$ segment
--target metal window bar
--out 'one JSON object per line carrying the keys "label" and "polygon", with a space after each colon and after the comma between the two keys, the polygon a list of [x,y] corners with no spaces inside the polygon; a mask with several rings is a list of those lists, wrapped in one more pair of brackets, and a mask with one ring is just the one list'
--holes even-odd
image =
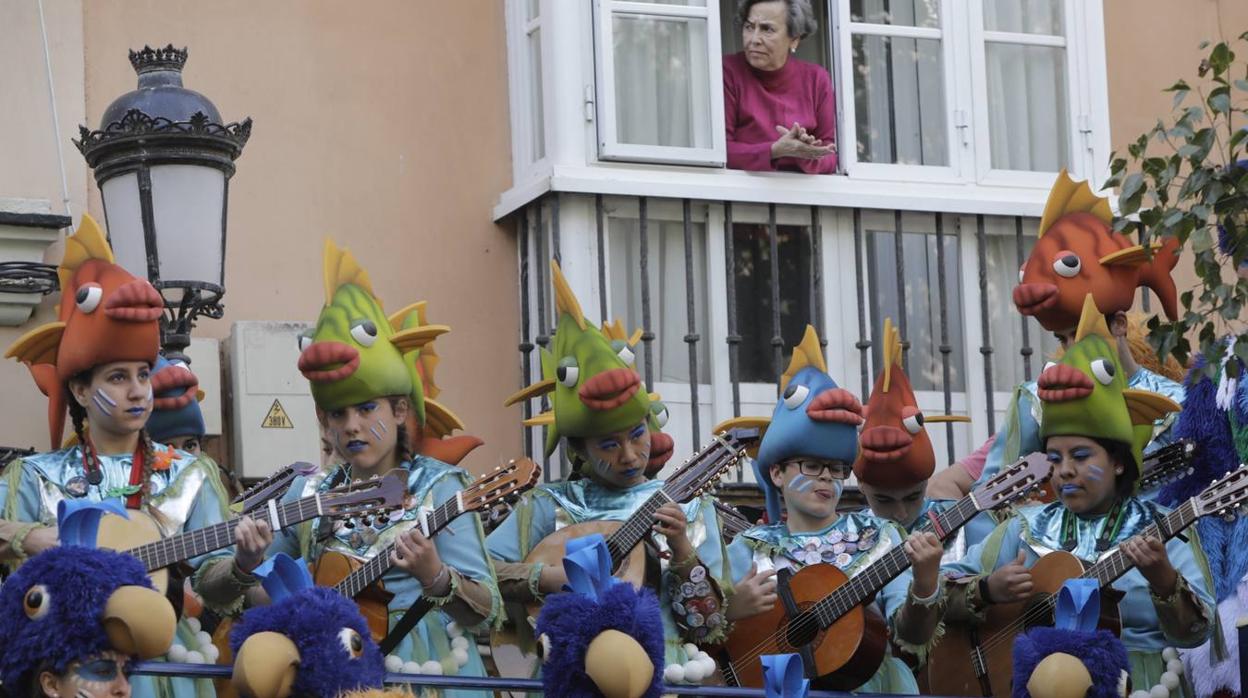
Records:
{"label": "metal window bar", "polygon": [[775,374],[777,396],[780,392],[779,382],[783,369],[781,365],[783,360],[783,340],[781,328],[780,297],[779,285],[778,234],[776,204],[768,204],[768,219],[770,262],[771,309],[772,313],[773,333],[771,340],[774,360],[773,367]]}
{"label": "metal window bar", "polygon": [[819,207],[812,205],[810,209],[811,221],[811,250],[812,260],[811,267],[813,280],[811,292],[813,296],[811,306],[814,316],[813,324],[820,339],[820,345],[826,349],[827,339],[824,328],[823,273],[823,262],[821,252],[821,224]]}
{"label": "metal window bar", "polygon": [[550,206],[551,240],[552,258],[562,265],[560,237],[560,196],[556,195],[550,197]]}
{"label": "metal window bar", "polygon": [[692,444],[701,443],[702,438],[699,421],[698,373],[697,346],[698,338],[696,320],[696,304],[692,234],[691,199],[685,198],[682,203],[683,231],[688,332],[683,339],[688,344],[689,360],[689,376],[690,408],[692,428]]}
{"label": "metal window bar", "polygon": [[[554,310],[551,286],[546,280],[546,271],[548,267],[550,256],[547,252],[545,228],[542,215],[544,199],[538,199],[532,206],[534,213],[534,226],[533,234],[535,251],[537,276],[538,335],[536,341],[541,348],[549,347],[551,327],[547,308],[550,307],[552,315]],[[542,447],[542,468],[544,480],[548,482],[559,479],[550,467],[550,459]],[[542,398],[539,406],[544,410],[548,402],[546,398]]]}
{"label": "metal window bar", "polygon": [[993,392],[994,388],[991,358],[993,351],[991,344],[987,288],[986,249],[986,239],[985,218],[983,214],[976,214],[976,233],[978,260],[978,281],[979,287],[982,337],[983,343],[979,350],[983,358],[985,382],[986,413],[989,435],[995,434],[995,413]]}
{"label": "metal window bar", "polygon": [[741,413],[740,398],[739,348],[742,338],[738,333],[736,299],[736,259],[734,247],[735,240],[732,207],[732,202],[724,201],[724,218],[725,260],[727,272],[726,282],[727,308],[727,332],[726,341],[728,345],[729,375],[732,397],[733,417],[739,417]]}
{"label": "metal window bar", "polygon": [[861,393],[861,399],[866,400],[870,388],[869,355],[872,344],[867,335],[867,313],[865,301],[865,288],[863,246],[862,213],[861,208],[853,208],[854,263],[857,291],[858,319],[858,332],[859,338],[855,345],[860,353]]}
{"label": "metal window bar", "polygon": [[605,214],[603,204],[603,195],[595,194],[596,231],[597,249],[597,263],[599,290],[600,320],[604,323],[608,322],[606,261],[605,238]]}
{"label": "metal window bar", "polygon": [[902,364],[903,370],[908,371],[908,350],[910,346],[907,317],[905,262],[904,253],[904,232],[902,216],[902,211],[899,209],[894,212],[894,226],[895,260],[897,267],[898,307],[898,327],[902,342]]}
{"label": "metal window bar", "polygon": [[639,263],[641,278],[641,291],[644,361],[646,388],[648,392],[652,392],[654,384],[652,346],[655,336],[651,328],[651,304],[649,279],[647,201],[647,197],[641,195],[638,199],[639,213]]}
{"label": "metal window bar", "polygon": [[[1020,352],[1023,359],[1024,381],[1031,381],[1031,358],[1034,352],[1030,344],[1028,318],[1020,313],[1022,345]],[[1021,270],[1025,260],[1024,251],[1023,220],[1021,216],[1015,216],[1015,227],[1016,250],[1018,265]]]}
{"label": "metal window bar", "polygon": [[[937,212],[934,216],[937,257],[937,275],[940,333],[940,343],[938,348],[941,356],[942,368],[942,388],[944,403],[944,414],[952,414],[951,366],[950,362],[952,349],[949,337],[944,238],[943,215]],[[947,422],[945,425],[948,460],[951,465],[956,460],[953,432],[953,424]]]}
{"label": "metal window bar", "polygon": [[[531,353],[537,346],[530,341],[529,282],[529,270],[530,256],[528,246],[529,242],[527,208],[521,208],[517,222],[519,261],[519,267],[521,328],[521,341],[518,348],[521,354],[522,370],[521,388],[527,385],[532,379]],[[526,457],[532,459],[532,443],[528,429],[522,423],[521,428],[522,440]],[[531,400],[522,400],[522,416],[525,421],[532,416]]]}

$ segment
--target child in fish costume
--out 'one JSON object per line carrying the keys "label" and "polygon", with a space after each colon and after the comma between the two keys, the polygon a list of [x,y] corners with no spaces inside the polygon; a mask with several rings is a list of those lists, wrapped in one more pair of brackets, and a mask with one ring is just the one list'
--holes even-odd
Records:
{"label": "child in fish costume", "polygon": [[[937,573],[942,546],[932,533],[915,533],[908,536],[895,524],[866,512],[836,513],[836,507],[845,479],[858,458],[859,442],[857,427],[863,423],[861,403],[828,375],[815,328],[808,326],[781,379],[781,395],[770,420],[756,417],[736,418],[716,427],[717,432],[732,426],[766,426],[754,465],[755,475],[765,495],[768,522],[738,534],[727,550],[735,589],[729,603],[728,616],[733,621],[763,612],[777,603],[774,576],[779,569],[797,571],[808,565],[833,564],[851,578],[897,546],[904,545],[908,556],[923,563],[921,572],[910,568],[885,585],[873,602],[889,624],[891,641],[908,653],[923,658],[936,636],[945,593]],[[857,690],[866,693],[918,694],[918,687],[908,666],[889,649],[876,674]],[[885,352],[892,367],[891,352],[900,349],[899,345]]]}
{"label": "child in fish costume", "polygon": [[[322,477],[297,477],[283,499],[288,502],[361,479],[380,476],[396,469],[407,472],[408,500],[401,512],[322,524],[319,519],[280,532],[268,553],[301,557],[314,566],[327,550],[368,561],[395,543],[399,550],[382,580],[393,597],[388,605],[391,628],[414,603],[423,597],[435,605],[400,642],[386,661],[391,670],[480,677],[486,675],[476,644],[465,634],[489,631],[499,619],[501,605],[478,516],[459,516],[431,541],[419,533],[423,512],[454,498],[472,480],[464,470],[407,449],[407,416],[414,413],[418,425],[426,428],[433,417],[449,425],[459,420],[428,397],[411,353],[427,351],[428,343],[450,328],[407,321],[413,306],[387,317],[366,273],[351,253],[326,240],[324,254],[325,302],[314,330],[302,337],[298,367],[308,380],[317,407],[324,414],[330,438],[347,460]],[[480,691],[445,691],[451,697],[482,696]]]}
{"label": "child in fish costume", "polygon": [[[62,443],[66,411],[72,415],[77,444],[11,462],[0,482],[0,558],[16,567],[39,548],[31,543],[55,536],[56,513],[59,502],[124,498],[126,509],[151,512],[165,536],[210,526],[225,520],[227,498],[215,463],[205,456],[195,457],[151,441],[144,430],[153,402],[150,372],[157,359],[159,340],[158,319],[165,306],[154,287],[117,265],[103,233],[90,216],[84,215],[78,230],[66,242],[64,257],[58,268],[61,292],[58,321],[38,327],[16,340],[5,355],[26,363],[49,402],[49,435],[54,448]],[[243,589],[254,583],[248,571],[260,562],[268,528],[248,521],[236,530],[246,549],[233,554],[225,550],[187,561],[196,571],[191,585],[210,608],[228,612]],[[138,676],[133,683],[135,696],[192,696],[211,689],[211,682]],[[183,620],[172,651],[174,657],[205,661],[195,627]],[[95,445],[108,434],[110,444],[129,442],[123,452],[103,453]]]}
{"label": "child in fish costume", "polygon": [[[508,602],[531,603],[561,589],[566,579],[562,568],[522,562],[540,541],[567,525],[595,521],[625,521],[665,483],[647,477],[659,419],[632,363],[633,353],[627,342],[612,341],[587,319],[557,264],[552,262],[552,276],[559,319],[549,350],[541,352],[544,380],[517,393],[507,404],[545,394],[552,409],[525,424],[547,426],[546,452],[549,456],[565,438],[574,466],[584,477],[545,484],[527,493],[488,539],[490,554],[494,556],[504,597]],[[667,504],[656,513],[658,531],[671,549],[671,560],[662,560],[658,594],[663,617],[668,682],[699,682],[714,672],[710,661],[688,653],[686,642],[715,642],[724,631],[720,585],[727,579],[719,520],[710,497],[703,496],[685,505]],[[623,335],[616,327],[611,334]],[[511,619],[523,624],[524,617]]]}
{"label": "child in fish costume", "polygon": [[1124,594],[1119,606],[1123,642],[1130,656],[1132,684],[1147,689],[1157,684],[1167,667],[1161,651],[1167,647],[1194,647],[1208,639],[1214,624],[1212,584],[1198,536],[1193,529],[1167,542],[1139,535],[1168,509],[1134,496],[1143,449],[1155,419],[1180,407],[1160,394],[1129,388],[1104,317],[1089,294],[1075,340],[1060,362],[1046,368],[1039,378],[1039,396],[1043,404],[1042,437],[1054,466],[1052,484],[1059,493],[1058,502],[1022,507],[960,561],[944,567],[947,574],[961,583],[951,585],[949,619],[979,621],[988,604],[1008,602],[1026,596],[1022,585],[1030,579],[1026,570],[1045,554],[1063,549],[1087,563],[1098,559],[1108,550],[1117,546],[1135,567],[1111,585]]}

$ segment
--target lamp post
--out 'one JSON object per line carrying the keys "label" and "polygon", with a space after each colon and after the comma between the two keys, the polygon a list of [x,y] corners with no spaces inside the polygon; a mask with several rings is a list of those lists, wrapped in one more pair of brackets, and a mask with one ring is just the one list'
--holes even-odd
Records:
{"label": "lamp post", "polygon": [[164,297],[165,313],[161,320],[162,352],[171,359],[187,360],[183,352],[190,344],[190,334],[199,316],[218,319],[223,315],[224,271],[229,179],[235,171],[234,163],[251,134],[251,119],[224,125],[216,107],[204,95],[183,87],[181,71],[187,59],[187,50],[168,46],[156,49],[149,47],[128,54],[138,77],[138,88],[117,98],[104,112],[99,131],[80,127],[80,138],[74,142],[93,171],[103,197],[106,227],[118,264],[137,276],[147,278]]}

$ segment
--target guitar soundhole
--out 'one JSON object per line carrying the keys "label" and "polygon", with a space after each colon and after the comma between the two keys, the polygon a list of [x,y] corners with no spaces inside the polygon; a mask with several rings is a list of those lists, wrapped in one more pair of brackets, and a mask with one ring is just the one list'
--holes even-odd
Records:
{"label": "guitar soundhole", "polygon": [[791,646],[797,648],[812,644],[816,639],[821,628],[815,618],[809,613],[800,613],[792,618],[785,626],[785,640]]}

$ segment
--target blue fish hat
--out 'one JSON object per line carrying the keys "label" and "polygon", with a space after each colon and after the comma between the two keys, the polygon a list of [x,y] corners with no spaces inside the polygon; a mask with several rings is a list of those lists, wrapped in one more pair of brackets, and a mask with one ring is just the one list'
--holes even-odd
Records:
{"label": "blue fish hat", "polygon": [[782,497],[770,480],[769,470],[772,465],[793,457],[800,456],[838,461],[850,466],[856,459],[858,451],[858,427],[863,421],[861,403],[852,393],[838,386],[828,373],[817,334],[808,324],[802,341],[794,349],[789,365],[780,382],[781,394],[763,437],[754,463],[755,475],[765,496],[768,520],[773,523],[780,522]]}
{"label": "blue fish hat", "polygon": [[158,358],[151,375],[152,387],[154,395],[153,408],[147,424],[148,432],[152,440],[163,444],[176,437],[201,436],[206,433],[206,426],[198,403],[203,391],[198,391],[198,379],[183,362],[170,362],[162,356]]}

